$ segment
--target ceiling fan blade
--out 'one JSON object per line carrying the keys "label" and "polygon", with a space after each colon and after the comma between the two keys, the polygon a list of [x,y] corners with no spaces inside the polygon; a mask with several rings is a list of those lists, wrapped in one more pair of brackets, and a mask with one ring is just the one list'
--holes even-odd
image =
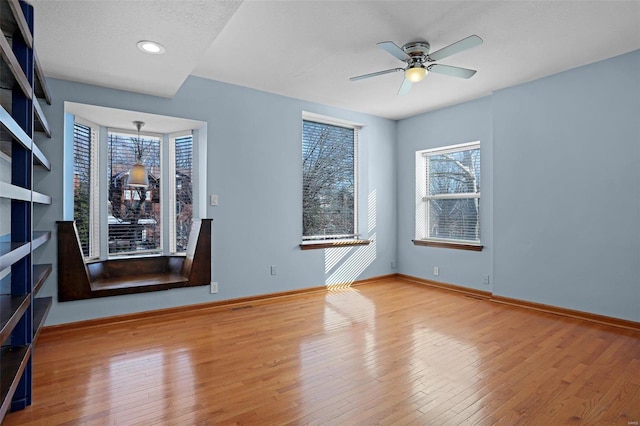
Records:
{"label": "ceiling fan blade", "polygon": [[386,74],[400,71],[404,71],[404,69],[402,68],[393,68],[395,69],[390,69],[367,74],[354,77],[350,77],[350,81],[355,81],[368,78]]}
{"label": "ceiling fan blade", "polygon": [[377,43],[377,47],[378,46],[397,58],[402,61],[407,61],[411,58],[405,52],[405,51],[394,43],[390,41],[385,41]]}
{"label": "ceiling fan blade", "polygon": [[431,62],[440,60],[444,58],[455,54],[479,45],[483,43],[483,40],[479,36],[475,35],[471,35],[471,36],[454,43],[428,55],[428,60]]}
{"label": "ceiling fan blade", "polygon": [[405,77],[397,93],[397,95],[405,95],[408,93],[412,86],[412,82],[406,78]]}
{"label": "ceiling fan blade", "polygon": [[455,77],[463,78],[467,79],[473,76],[477,72],[474,70],[453,66],[434,64],[427,66],[427,70],[431,72],[442,74]]}

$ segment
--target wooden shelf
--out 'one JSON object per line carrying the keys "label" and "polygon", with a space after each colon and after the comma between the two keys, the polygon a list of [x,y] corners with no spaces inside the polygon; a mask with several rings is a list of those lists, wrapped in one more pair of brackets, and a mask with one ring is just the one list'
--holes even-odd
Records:
{"label": "wooden shelf", "polygon": [[47,104],[51,105],[51,99],[50,95],[43,71],[38,58],[37,54],[34,54],[35,62],[35,71],[36,76],[35,81],[35,93],[36,97],[40,98],[45,100]]}
{"label": "wooden shelf", "polygon": [[1,403],[0,410],[0,419],[3,419],[11,405],[13,395],[21,378],[31,354],[30,346],[20,346],[18,347],[2,347],[0,354],[1,365],[0,370],[0,399]]}
{"label": "wooden shelf", "polygon": [[9,1],[2,1],[0,4],[0,23],[2,28],[2,32],[9,35],[14,33],[19,30],[12,10],[9,5]]}
{"label": "wooden shelf", "polygon": [[27,99],[32,99],[32,88],[25,73],[19,63],[17,58],[14,53],[8,40],[4,36],[0,38],[0,55],[6,64],[11,73],[15,82],[20,88]]}
{"label": "wooden shelf", "polygon": [[7,242],[0,242],[0,271],[10,266],[22,258],[26,256],[30,253],[30,248],[28,242],[21,242],[17,243]]}
{"label": "wooden shelf", "polygon": [[47,137],[51,138],[51,131],[47,120],[37,99],[34,99],[33,105],[34,105],[35,126],[35,130],[41,132],[45,133]]}
{"label": "wooden shelf", "polygon": [[33,160],[35,165],[38,165],[43,167],[47,170],[51,171],[51,166],[50,162],[44,155],[37,145],[33,143],[31,148],[33,153]]}
{"label": "wooden shelf", "polygon": [[7,338],[30,304],[30,296],[28,295],[17,296],[7,295],[0,295],[0,342],[4,343]]}
{"label": "wooden shelf", "polygon": [[[18,0],[6,0],[6,4],[8,5],[11,12],[12,13],[8,16],[13,19],[13,21],[29,48],[33,48],[33,37],[24,15],[21,7]],[[10,25],[7,21],[2,24]],[[9,12],[3,9],[2,12],[4,13]]]}
{"label": "wooden shelf", "polygon": [[[30,253],[29,242],[0,242],[0,272]],[[35,250],[45,243],[51,238],[51,231],[37,231],[33,232],[32,245],[31,250]]]}
{"label": "wooden shelf", "polygon": [[[7,111],[3,106],[0,106],[0,121],[6,130],[9,136],[17,141],[24,147],[29,150],[31,150],[33,144],[31,139],[24,131],[15,121],[13,117]],[[0,41],[2,38],[0,36]]]}
{"label": "wooden shelf", "polygon": [[[18,32],[22,37],[29,48],[33,48],[33,37],[18,0],[7,0],[0,2],[1,9],[0,17],[3,34],[10,36]],[[38,98],[45,99],[46,103],[51,105],[51,98],[45,82],[44,74],[37,55],[34,53],[35,82],[34,87],[35,94]]]}
{"label": "wooden shelf", "polygon": [[[33,286],[32,292],[34,296],[38,293],[48,278],[52,271],[52,264],[34,264],[32,268],[32,272]],[[0,281],[0,295],[8,295],[11,291],[11,272],[4,277]]]}
{"label": "wooden shelf", "polygon": [[2,140],[5,141],[5,139],[12,138],[21,144],[26,150],[32,150],[34,164],[39,165],[48,170],[51,170],[51,166],[50,162],[42,152],[38,146],[34,144],[27,134],[24,131],[15,121],[4,107],[0,105],[0,121],[4,127],[5,132],[2,135]]}
{"label": "wooden shelf", "polygon": [[4,198],[28,202],[32,201],[34,203],[51,205],[52,200],[50,196],[33,191],[5,182],[0,182],[0,198]]}
{"label": "wooden shelf", "polygon": [[25,201],[27,202],[31,201],[31,190],[24,188],[4,182],[0,182],[0,198],[6,198],[16,200]]}
{"label": "wooden shelf", "polygon": [[51,235],[51,231],[35,231],[34,233],[33,231],[32,244],[32,250],[35,250],[50,239]]}
{"label": "wooden shelf", "polygon": [[35,295],[37,294],[44,284],[49,276],[52,270],[52,264],[33,264],[33,289],[32,293]]}
{"label": "wooden shelf", "polygon": [[34,333],[33,336],[32,345],[35,345],[37,339],[41,331],[48,313],[52,304],[53,298],[51,297],[44,297],[40,298],[34,298],[33,305],[33,329]]}
{"label": "wooden shelf", "polygon": [[[0,297],[0,343],[4,343],[30,304],[30,295],[13,296],[9,294],[2,294]],[[33,318],[34,340],[37,337],[52,304],[52,297],[33,298]],[[41,288],[52,271],[52,264],[37,264],[33,266],[33,280],[34,284],[32,293],[35,295]],[[9,274],[1,280],[0,290],[4,291],[10,291],[11,287],[11,274]]]}
{"label": "wooden shelf", "polygon": [[35,203],[40,204],[49,205],[53,202],[51,196],[34,191],[32,193],[32,202]]}

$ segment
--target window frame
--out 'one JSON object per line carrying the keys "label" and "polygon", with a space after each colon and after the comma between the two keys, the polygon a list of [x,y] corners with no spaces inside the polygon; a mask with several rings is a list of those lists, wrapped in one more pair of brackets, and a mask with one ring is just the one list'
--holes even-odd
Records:
{"label": "window frame", "polygon": [[416,200],[415,237],[413,241],[414,245],[458,249],[474,251],[482,251],[483,247],[481,236],[481,208],[478,206],[478,240],[471,240],[435,237],[431,236],[430,205],[430,200],[447,199],[461,200],[466,199],[481,199],[481,190],[473,193],[435,194],[430,194],[430,177],[428,168],[429,158],[433,156],[481,149],[481,141],[463,143],[416,151]]}
{"label": "window frame", "polygon": [[[365,239],[360,239],[359,226],[359,171],[360,141],[361,131],[364,126],[362,124],[314,113],[302,111],[300,146],[302,159],[302,154],[304,135],[304,123],[305,121],[332,126],[345,128],[353,130],[353,151],[354,155],[353,174],[354,182],[353,186],[354,208],[353,214],[354,218],[353,234],[319,235],[314,235],[304,236],[304,226],[301,233],[301,241],[300,246],[301,250],[315,249],[356,245],[365,245],[371,242]],[[302,171],[302,182],[301,189],[303,189],[304,181],[304,167],[301,161]],[[301,205],[302,213],[301,217],[304,217],[304,205]]]}
{"label": "window frame", "polygon": [[[91,177],[92,202],[90,225],[90,256],[84,257],[85,261],[161,256],[166,255],[184,255],[185,251],[173,251],[170,246],[171,239],[175,239],[176,230],[166,216],[171,217],[171,203],[170,189],[176,185],[175,179],[169,173],[170,168],[175,171],[175,167],[171,167],[171,156],[167,154],[172,151],[175,155],[175,138],[183,137],[188,135],[192,136],[192,176],[196,176],[199,163],[195,160],[196,140],[195,133],[200,129],[190,129],[172,133],[140,132],[140,136],[150,136],[160,139],[160,172],[159,179],[169,183],[161,186],[161,191],[158,195],[160,208],[160,248],[152,250],[142,250],[117,253],[109,253],[108,246],[109,233],[108,228],[108,206],[109,176],[107,176],[108,146],[109,133],[137,137],[137,132],[133,130],[107,126],[101,126],[78,115],[73,115],[73,122],[91,128],[91,133],[96,136],[92,140]],[[198,210],[194,199],[192,205],[194,217],[199,217]],[[72,147],[75,151],[75,141]],[[163,189],[164,185],[170,187]]]}

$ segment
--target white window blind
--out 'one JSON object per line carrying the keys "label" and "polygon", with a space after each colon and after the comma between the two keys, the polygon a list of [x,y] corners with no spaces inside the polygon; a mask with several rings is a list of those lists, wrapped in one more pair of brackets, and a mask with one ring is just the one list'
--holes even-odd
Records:
{"label": "white window blind", "polygon": [[100,257],[100,212],[99,189],[100,181],[99,170],[100,172],[99,163],[100,158],[99,151],[99,127],[96,125],[91,125],[91,168],[90,172],[91,176],[90,216],[89,220],[91,232],[90,236],[89,257],[95,259]]}
{"label": "white window blind", "polygon": [[92,146],[91,140],[92,136],[91,127],[75,122],[74,125],[74,181],[73,185],[74,193],[74,218],[77,228],[83,254],[86,258],[90,257],[91,219],[92,170],[91,168]]}
{"label": "white window blind", "polygon": [[357,139],[358,133],[357,128],[341,126],[308,120],[303,120],[302,144],[303,180],[303,240],[308,241],[330,239],[355,238],[357,234]]}
{"label": "white window blind", "polygon": [[174,183],[170,188],[170,200],[171,205],[170,210],[170,251],[173,253],[179,253],[186,252],[193,216],[193,188],[192,184],[193,172],[193,135],[191,133],[183,135],[175,135],[170,138],[170,154],[169,164],[170,168],[169,173],[174,178]]}
{"label": "white window blind", "polygon": [[98,196],[99,188],[98,161],[99,161],[98,136],[99,130],[97,125],[85,120],[75,120],[74,125],[74,217],[84,257],[88,259],[98,258],[100,254],[100,248],[99,244],[100,234],[99,221],[100,213]]}
{"label": "white window blind", "polygon": [[[480,220],[479,215],[481,178],[480,169],[480,142],[470,143],[430,150],[420,151],[418,160],[421,164],[417,169],[417,179],[424,182],[417,182],[417,188],[422,188],[422,207],[418,207],[418,216],[425,215],[417,218],[417,239],[457,242],[472,244],[480,244]],[[420,221],[425,221],[422,227]]]}

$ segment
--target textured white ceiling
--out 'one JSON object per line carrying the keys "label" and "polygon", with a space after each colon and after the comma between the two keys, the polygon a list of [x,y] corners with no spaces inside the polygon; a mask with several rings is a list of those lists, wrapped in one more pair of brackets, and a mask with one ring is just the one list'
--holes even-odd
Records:
{"label": "textured white ceiling", "polygon": [[[32,0],[36,10],[36,40],[41,63],[48,76],[168,97],[174,95],[189,74],[288,96],[397,119],[486,95],[496,90],[542,77],[640,48],[640,0],[626,1],[326,1],[196,1]],[[479,70],[469,81],[431,73],[406,96],[396,96],[403,74],[395,73],[355,82],[349,81],[349,77],[404,65],[376,46],[376,42],[389,40],[401,45],[411,40],[425,39],[435,50],[475,33],[484,39],[484,44],[437,62]],[[153,39],[166,45],[167,53],[161,56],[143,55],[134,45],[140,39]]]}
{"label": "textured white ceiling", "polygon": [[[203,53],[222,30],[242,1],[146,0],[29,0],[34,5],[36,50],[46,76],[166,97],[173,96],[201,58]],[[139,40],[151,40],[161,43],[167,49],[164,55],[150,55],[142,52],[136,47]]]}

